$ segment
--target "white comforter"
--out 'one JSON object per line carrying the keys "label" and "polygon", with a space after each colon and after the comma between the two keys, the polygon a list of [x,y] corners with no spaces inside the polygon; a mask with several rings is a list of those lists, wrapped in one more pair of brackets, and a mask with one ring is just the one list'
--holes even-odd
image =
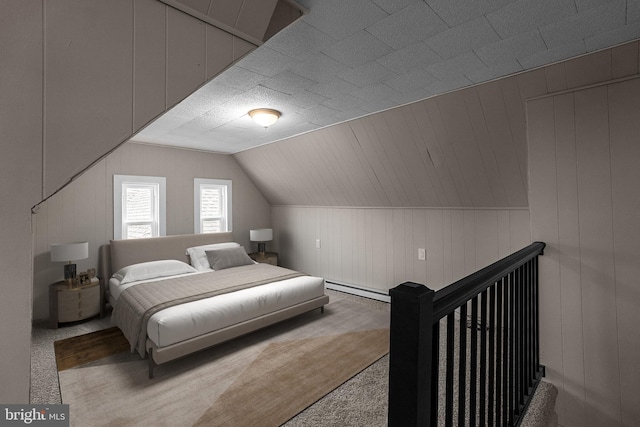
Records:
{"label": "white comforter", "polygon": [[[151,317],[147,327],[147,334],[149,338],[157,347],[163,347],[247,320],[324,295],[325,290],[324,279],[312,276],[302,276],[221,295],[168,308],[158,312]],[[137,284],[157,280],[166,279],[166,277],[145,281],[131,282],[121,285],[119,281],[112,277],[109,282],[109,292],[111,304],[115,304],[119,296],[124,289]]]}

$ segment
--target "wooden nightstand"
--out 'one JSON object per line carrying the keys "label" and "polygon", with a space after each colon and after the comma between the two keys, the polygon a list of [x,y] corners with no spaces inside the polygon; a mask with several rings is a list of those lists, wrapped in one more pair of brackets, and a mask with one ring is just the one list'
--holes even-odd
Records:
{"label": "wooden nightstand", "polygon": [[104,316],[103,291],[103,281],[99,279],[99,282],[77,287],[70,287],[64,280],[50,285],[49,294],[49,326],[52,328],[58,328],[59,323],[83,320],[97,315]]}
{"label": "wooden nightstand", "polygon": [[258,252],[253,252],[255,253],[250,253],[249,256],[255,261],[261,263],[266,263],[277,266],[278,264],[278,253],[272,252],[265,252],[263,257],[260,256],[262,255]]}

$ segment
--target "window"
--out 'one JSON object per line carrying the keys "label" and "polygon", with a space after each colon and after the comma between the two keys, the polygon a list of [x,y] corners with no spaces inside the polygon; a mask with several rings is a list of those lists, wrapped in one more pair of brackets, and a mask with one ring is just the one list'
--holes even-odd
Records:
{"label": "window", "polygon": [[228,232],[232,231],[232,182],[228,180],[206,179],[194,178],[194,233],[198,234],[203,233]]}
{"label": "window", "polygon": [[166,232],[166,178],[160,177],[114,175],[114,239],[132,239],[164,236]]}

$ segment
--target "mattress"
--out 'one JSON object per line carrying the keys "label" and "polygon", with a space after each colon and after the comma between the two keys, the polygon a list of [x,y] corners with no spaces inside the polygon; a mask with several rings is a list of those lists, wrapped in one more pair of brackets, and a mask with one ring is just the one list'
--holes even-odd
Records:
{"label": "mattress", "polygon": [[[164,347],[253,318],[322,296],[325,292],[324,278],[309,276],[302,276],[212,297],[168,308],[160,311],[151,317],[147,326],[147,336],[157,347]],[[112,277],[109,282],[109,291],[111,303],[115,304],[122,291],[130,286],[151,281],[132,282],[121,285],[118,280]]]}

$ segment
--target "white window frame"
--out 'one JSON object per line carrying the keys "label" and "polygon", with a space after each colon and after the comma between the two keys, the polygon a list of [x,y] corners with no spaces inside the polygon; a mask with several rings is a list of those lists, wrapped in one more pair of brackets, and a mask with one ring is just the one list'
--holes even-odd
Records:
{"label": "white window frame", "polygon": [[232,223],[232,180],[218,179],[194,178],[194,234],[202,234],[202,222],[203,218],[201,218],[201,189],[210,186],[225,186],[225,192],[223,212],[226,214],[223,219],[223,223],[225,226],[221,232],[230,232],[233,230]]}
{"label": "white window frame", "polygon": [[114,175],[114,239],[125,239],[123,218],[125,214],[124,208],[126,203],[123,198],[126,193],[122,190],[127,186],[132,185],[154,185],[156,188],[152,237],[166,236],[166,178],[162,177],[123,175]]}

